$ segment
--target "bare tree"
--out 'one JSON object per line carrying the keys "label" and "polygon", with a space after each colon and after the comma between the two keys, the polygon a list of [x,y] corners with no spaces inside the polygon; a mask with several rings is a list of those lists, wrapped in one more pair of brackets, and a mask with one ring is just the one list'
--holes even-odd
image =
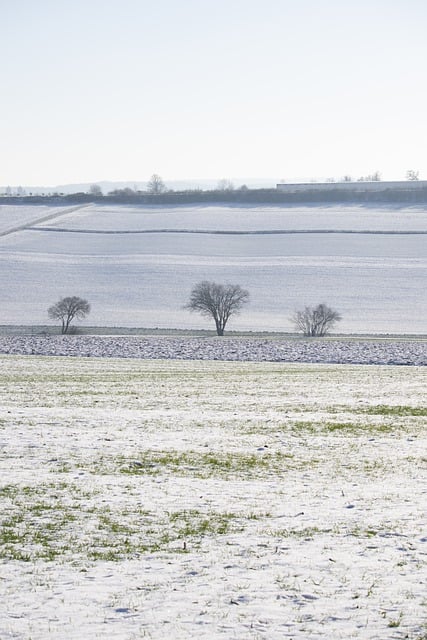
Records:
{"label": "bare tree", "polygon": [[222,179],[218,181],[217,186],[217,190],[222,191],[232,191],[234,190],[234,186],[233,182],[227,179]]}
{"label": "bare tree", "polygon": [[218,336],[223,336],[225,327],[229,318],[233,315],[239,313],[241,309],[249,300],[249,292],[238,285],[223,285],[208,281],[201,281],[192,290],[189,303],[184,307],[192,311],[196,311],[205,316],[211,317],[214,319]]}
{"label": "bare tree", "polygon": [[295,325],[296,329],[303,332],[304,336],[311,337],[317,337],[326,335],[329,330],[334,326],[336,322],[340,321],[342,318],[340,314],[323,303],[314,307],[306,306],[303,310],[295,312],[291,319]]}
{"label": "bare tree", "polygon": [[103,196],[101,187],[97,184],[95,183],[96,184],[91,184],[89,189],[89,193],[94,196]]}
{"label": "bare tree", "polygon": [[419,179],[419,172],[412,169],[411,169],[406,172],[406,180],[411,181],[418,181]]}
{"label": "bare tree", "polygon": [[378,171],[376,171],[372,174],[368,174],[370,175],[360,177],[357,181],[360,182],[377,182],[381,181],[381,173]]}
{"label": "bare tree", "polygon": [[162,193],[166,191],[166,186],[161,177],[157,174],[153,174],[147,184],[147,191],[152,194],[158,194]]}
{"label": "bare tree", "polygon": [[66,297],[61,299],[54,305],[48,309],[48,317],[55,320],[61,320],[62,326],[62,334],[67,334],[69,331],[71,323],[74,319],[80,320],[90,313],[90,305],[86,300],[76,296]]}

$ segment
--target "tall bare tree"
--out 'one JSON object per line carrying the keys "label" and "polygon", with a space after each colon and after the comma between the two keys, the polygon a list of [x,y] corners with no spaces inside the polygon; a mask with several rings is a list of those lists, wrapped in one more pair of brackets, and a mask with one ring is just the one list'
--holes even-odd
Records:
{"label": "tall bare tree", "polygon": [[157,174],[153,174],[147,184],[147,191],[152,194],[158,194],[162,193],[166,191],[166,186],[161,177]]}
{"label": "tall bare tree", "polygon": [[291,319],[295,325],[296,329],[303,332],[304,336],[311,337],[318,337],[326,335],[329,330],[339,321],[342,319],[340,314],[323,303],[313,307],[307,306],[302,310],[295,312]]}
{"label": "tall bare tree", "polygon": [[249,292],[238,285],[234,285],[230,284],[224,285],[208,281],[200,281],[193,289],[190,296],[190,300],[186,307],[191,311],[195,311],[201,313],[201,315],[211,317],[214,319],[218,336],[223,336],[225,327],[230,317],[240,312],[242,308],[249,300]]}
{"label": "tall bare tree", "polygon": [[71,322],[75,319],[80,320],[90,313],[90,305],[86,300],[76,296],[66,297],[61,299],[54,305],[48,309],[48,317],[55,320],[60,320],[62,324],[62,334],[67,334],[70,328]]}

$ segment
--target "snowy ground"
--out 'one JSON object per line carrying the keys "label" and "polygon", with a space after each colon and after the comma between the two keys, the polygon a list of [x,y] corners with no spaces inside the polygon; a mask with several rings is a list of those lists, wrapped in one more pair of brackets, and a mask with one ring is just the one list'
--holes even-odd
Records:
{"label": "snowy ground", "polygon": [[1,518],[0,637],[27,640],[99,638],[248,639],[423,639],[427,638],[426,421],[425,394],[427,371],[424,367],[391,367],[299,364],[0,356],[0,428]]}
{"label": "snowy ground", "polygon": [[53,222],[43,223],[42,227],[80,231],[92,230],[113,232],[118,231],[164,230],[243,231],[301,230],[310,231],[314,229],[331,230],[353,230],[419,232],[427,233],[427,218],[425,206],[410,207],[337,205],[329,206],[220,206],[216,205],[198,206],[162,206],[140,207],[91,204],[82,208],[71,216],[60,217]]}
{"label": "snowy ground", "polygon": [[57,217],[77,211],[82,206],[60,207],[37,205],[30,206],[20,205],[0,205],[0,236],[7,235],[15,231],[21,230],[30,225],[46,223],[54,224]]}
{"label": "snowy ground", "polygon": [[251,361],[272,361],[287,362],[408,365],[427,366],[427,339],[421,339],[334,339],[267,339],[240,337],[236,338],[192,338],[117,336],[60,336],[0,336],[0,353],[54,356],[114,357],[152,359],[181,359]]}
{"label": "snowy ground", "polygon": [[[47,309],[61,297],[75,295],[88,299],[92,306],[90,321],[92,325],[199,328],[209,328],[209,321],[187,311],[184,307],[195,284],[203,279],[239,284],[250,291],[250,302],[241,315],[231,319],[230,328],[241,330],[292,331],[291,316],[296,309],[323,302],[337,309],[343,317],[339,330],[344,333],[425,333],[427,311],[427,210],[422,208],[328,206],[298,207],[135,207],[117,206],[103,207],[92,205],[62,210],[49,221],[39,222],[31,207],[23,207],[22,216],[36,219],[33,225],[0,238],[0,288],[3,292],[0,324],[44,324],[47,320]],[[15,225],[17,207],[2,206],[0,210],[0,230],[9,217]]]}

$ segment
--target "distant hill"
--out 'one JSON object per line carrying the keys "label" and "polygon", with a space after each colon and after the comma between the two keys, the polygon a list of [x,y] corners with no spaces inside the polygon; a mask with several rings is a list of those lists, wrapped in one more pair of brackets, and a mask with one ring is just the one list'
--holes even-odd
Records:
{"label": "distant hill", "polygon": [[[129,188],[136,191],[144,191],[147,187],[148,181],[135,180],[133,181],[101,181],[96,181],[81,183],[70,183],[51,186],[27,185],[4,186],[0,187],[0,194],[11,191],[10,195],[27,195],[31,194],[35,195],[60,193],[61,194],[70,194],[82,192],[89,192],[90,187],[95,184],[99,186],[104,194],[108,193],[115,190]],[[211,190],[216,188],[221,180],[215,179],[190,179],[183,180],[170,180],[164,179],[167,188],[176,191],[181,191],[193,189]],[[275,188],[278,181],[276,178],[267,179],[255,178],[230,178],[230,181],[236,189],[244,185],[251,189],[266,188]]]}

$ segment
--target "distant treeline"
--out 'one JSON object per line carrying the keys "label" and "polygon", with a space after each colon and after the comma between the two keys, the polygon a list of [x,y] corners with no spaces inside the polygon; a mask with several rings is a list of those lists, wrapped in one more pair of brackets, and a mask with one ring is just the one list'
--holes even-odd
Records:
{"label": "distant treeline", "polygon": [[127,188],[111,192],[106,195],[86,193],[38,195],[0,196],[0,204],[54,204],[59,205],[89,203],[143,205],[218,204],[291,204],[344,203],[366,203],[427,204],[427,187],[414,190],[410,189],[394,189],[385,187],[383,191],[363,192],[349,189],[344,191],[335,189],[331,183],[331,190],[316,189],[315,185],[309,189],[295,193],[285,193],[275,189],[196,190],[180,191],[168,191],[157,194],[131,190]]}

